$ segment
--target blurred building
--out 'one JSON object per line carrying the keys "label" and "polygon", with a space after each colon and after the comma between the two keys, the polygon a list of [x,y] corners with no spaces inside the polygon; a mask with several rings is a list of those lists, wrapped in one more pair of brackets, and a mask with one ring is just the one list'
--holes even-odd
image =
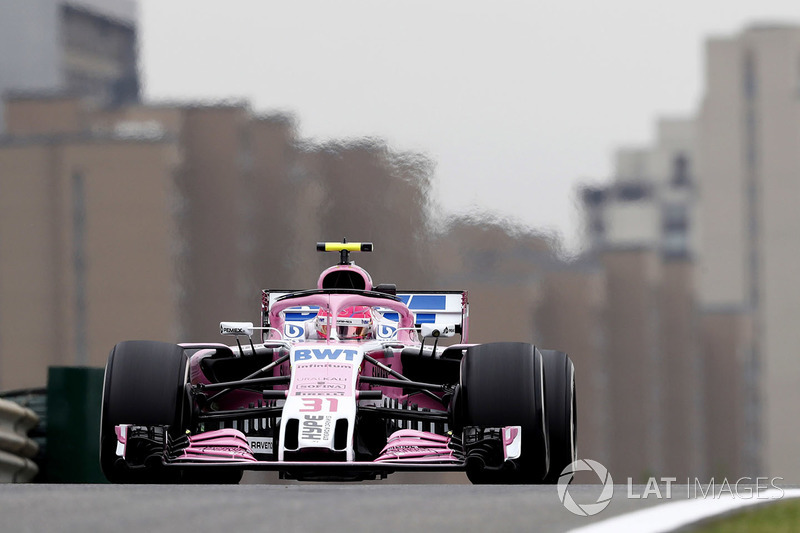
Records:
{"label": "blurred building", "polygon": [[[0,96],[12,92],[51,92],[60,94],[66,91],[87,97],[100,105],[132,103],[139,100],[139,78],[137,68],[137,26],[136,4],[134,0],[4,0],[0,5]],[[4,128],[3,111],[0,107],[0,134]]]}
{"label": "blurred building", "polygon": [[432,288],[468,290],[470,306],[469,342],[478,343],[505,341],[534,343],[538,348],[564,350],[574,362],[576,375],[578,426],[578,448],[580,456],[607,462],[609,455],[610,430],[608,425],[610,409],[607,400],[607,372],[605,366],[605,275],[599,264],[593,260],[565,262],[557,257],[555,242],[549,237],[485,214],[453,218],[432,237],[431,253],[436,269]]}
{"label": "blurred building", "polygon": [[[451,219],[446,228],[435,236],[431,248],[436,269],[432,287],[453,290],[468,290],[470,306],[469,341],[473,343],[504,341],[537,343],[535,314],[541,293],[540,288],[545,267],[555,261],[549,239],[532,232],[525,232],[514,226],[488,216],[480,216]],[[556,346],[539,346],[555,350]]]}
{"label": "blurred building", "polygon": [[625,247],[655,247],[669,258],[687,258],[696,254],[698,235],[695,188],[692,164],[695,159],[696,127],[693,119],[662,119],[658,121],[656,140],[650,147],[620,149],[616,155],[613,183],[603,186],[587,186],[582,189],[582,196],[585,236],[588,246],[594,250]]}
{"label": "blurred building", "polygon": [[49,97],[41,101],[22,100],[10,102],[6,114],[8,133],[0,139],[0,389],[44,385],[47,365],[100,365],[114,338],[126,333],[135,337],[173,338],[178,314],[174,285],[177,274],[172,258],[178,248],[176,222],[171,201],[176,197],[172,178],[179,156],[176,144],[159,131],[133,136],[114,131],[102,132],[84,128],[88,116],[78,99]]}
{"label": "blurred building", "polygon": [[339,258],[315,252],[314,243],[322,239],[375,239],[377,252],[354,257],[379,279],[414,288],[424,285],[424,232],[427,228],[426,189],[432,165],[420,156],[392,153],[385,145],[370,143],[317,146],[298,141],[291,117],[254,115],[245,102],[99,107],[72,95],[14,95],[6,101],[7,134],[0,136],[0,389],[43,385],[48,364],[103,366],[111,346],[122,340],[142,338],[169,341],[218,341],[219,320],[258,320],[261,288],[307,288],[315,285],[319,272]]}
{"label": "blurred building", "polygon": [[[533,326],[533,338],[537,346],[567,352],[575,365],[577,398],[578,436],[578,455],[582,458],[590,458],[610,466],[613,459],[612,442],[616,442],[611,424],[612,411],[609,399],[609,383],[606,316],[605,310],[608,304],[606,273],[597,258],[584,258],[574,261],[564,262],[552,260],[545,264],[538,285]],[[580,482],[595,483],[597,477],[588,476]]]}
{"label": "blurred building", "polygon": [[699,264],[699,297],[709,328],[715,328],[712,357],[726,357],[730,364],[741,365],[745,370],[743,386],[735,382],[716,391],[720,402],[728,403],[728,415],[734,415],[736,406],[729,406],[739,392],[747,399],[742,414],[745,433],[740,452],[763,475],[781,476],[792,482],[800,482],[800,430],[791,418],[791,408],[800,403],[800,360],[797,355],[800,344],[800,290],[795,269],[800,256],[800,239],[796,238],[800,220],[797,200],[800,196],[800,25],[753,25],[735,36],[713,38],[707,42],[706,89],[698,117],[698,159],[700,220],[703,228]]}
{"label": "blurred building", "polygon": [[586,186],[581,191],[585,230],[591,256],[595,257],[605,297],[601,312],[604,338],[604,364],[597,370],[605,374],[603,395],[609,411],[603,415],[607,428],[606,465],[616,474],[641,480],[652,474],[682,478],[699,475],[705,455],[705,422],[701,389],[703,364],[697,343],[699,324],[694,293],[694,258],[697,250],[698,232],[693,164],[695,157],[695,122],[688,119],[663,119],[658,122],[656,139],[652,146],[618,150],[613,181],[606,186]]}
{"label": "blurred building", "polygon": [[706,49],[706,92],[696,119],[660,121],[654,146],[619,151],[614,180],[606,186],[584,187],[582,193],[587,241],[606,277],[606,350],[610,436],[609,465],[614,473],[656,472],[662,475],[780,476],[790,483],[800,481],[800,430],[788,420],[790,406],[800,402],[800,365],[797,358],[800,330],[793,325],[800,313],[800,286],[795,282],[794,265],[800,255],[800,241],[793,232],[800,224],[796,201],[800,196],[800,26],[770,25],[750,27],[737,36],[709,39]]}

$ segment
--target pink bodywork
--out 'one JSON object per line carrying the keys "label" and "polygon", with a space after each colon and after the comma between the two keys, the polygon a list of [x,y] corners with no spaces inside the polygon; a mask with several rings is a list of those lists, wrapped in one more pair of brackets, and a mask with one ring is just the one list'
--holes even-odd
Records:
{"label": "pink bodywork", "polygon": [[193,462],[197,461],[214,462],[252,462],[256,461],[244,435],[240,431],[232,429],[222,429],[189,436],[190,445],[182,451],[181,455],[174,459],[175,462]]}
{"label": "pink bodywork", "polygon": [[[512,426],[508,427],[504,427],[502,431],[502,439],[504,455],[504,459],[507,460],[510,458],[510,449],[520,435],[521,428],[518,426]],[[516,458],[516,455],[513,457]]]}
{"label": "pink bodywork", "polygon": [[296,364],[289,394],[291,396],[306,396],[310,395],[322,397],[352,397],[355,389],[352,378],[353,370],[352,365],[344,364],[334,361],[314,361],[309,364]]}
{"label": "pink bodywork", "polygon": [[[293,307],[306,306],[318,307],[326,310],[333,317],[337,317],[344,308],[359,306],[378,307],[389,309],[399,314],[397,342],[405,344],[419,344],[414,328],[414,315],[404,303],[392,299],[366,296],[358,294],[313,294],[307,296],[284,299],[273,304],[269,311],[269,323],[275,330],[283,331],[284,322],[283,311]],[[279,340],[277,331],[270,330],[269,340]],[[320,339],[320,343],[331,339]]]}
{"label": "pink bodywork", "polygon": [[[392,434],[375,462],[428,463],[461,463],[460,459],[454,455],[453,450],[449,447],[450,437],[414,430],[399,430]],[[190,444],[179,456],[173,459],[174,462],[202,462],[227,463],[258,462],[249,446],[243,433],[233,429],[222,429],[188,436]],[[117,426],[117,435],[120,442],[124,444],[125,438],[122,426]]]}
{"label": "pink bodywork", "polygon": [[450,437],[413,430],[398,430],[391,435],[376,462],[400,461],[421,463],[432,462],[438,463],[447,462],[460,463],[460,459],[454,456],[453,451],[449,446]]}
{"label": "pink bodywork", "polygon": [[[332,319],[346,308],[356,306],[380,307],[398,314],[398,329],[393,356],[388,357],[380,343],[376,343],[374,350],[368,349],[367,354],[402,374],[400,350],[405,347],[421,345],[414,327],[414,313],[402,302],[387,298],[373,297],[357,294],[323,293],[279,300],[268,309],[270,329],[265,342],[280,341],[285,322],[283,313],[291,308],[308,306],[326,309]],[[393,432],[375,462],[384,463],[456,464],[461,462],[449,446],[450,437],[414,430],[405,429]],[[236,429],[224,429],[188,436],[190,444],[174,462],[213,462],[246,463],[257,462],[244,434]],[[293,367],[288,361],[273,370],[273,375],[293,375],[291,385],[274,386],[275,390],[286,389],[287,394],[302,392],[306,383],[313,383],[317,387],[345,386],[344,396],[359,395],[359,390],[369,390],[370,386],[353,380],[347,367],[337,368],[334,362],[325,362],[325,368],[318,364],[311,368],[299,363]],[[210,383],[200,368],[200,360],[218,350],[231,350],[228,346],[221,344],[181,344],[186,348],[200,350],[191,357],[190,383]],[[260,394],[250,391],[233,391],[219,400],[220,408],[230,409],[260,400]],[[294,344],[294,348],[335,345],[341,347],[351,343],[322,338],[317,340],[307,340]],[[432,398],[415,393],[413,402],[422,408],[442,409],[442,405]],[[403,401],[408,398],[401,387],[383,386],[377,387],[388,397]],[[360,367],[363,375],[385,375],[385,371],[365,360]],[[326,389],[314,391],[322,398],[334,398],[342,393]],[[365,341],[352,341],[353,346],[364,346]]]}

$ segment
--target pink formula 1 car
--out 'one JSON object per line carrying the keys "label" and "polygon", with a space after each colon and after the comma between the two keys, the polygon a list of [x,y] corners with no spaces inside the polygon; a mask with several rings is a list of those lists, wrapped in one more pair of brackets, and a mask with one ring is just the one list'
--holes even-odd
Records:
{"label": "pink formula 1 car", "polygon": [[[398,292],[393,285],[373,285],[370,275],[348,259],[351,251],[372,251],[371,243],[317,243],[318,250],[340,252],[340,263],[322,272],[316,289],[301,291],[263,291],[261,327],[241,322],[221,322],[221,334],[236,337],[236,347],[223,344],[173,344],[151,341],[125,341],[113,347],[106,365],[101,424],[101,467],[111,482],[239,482],[244,469],[279,471],[282,478],[305,480],[370,480],[397,471],[465,471],[472,483],[553,483],[576,456],[576,415],[574,366],[566,354],[521,343],[468,344],[467,292]],[[447,345],[439,340],[458,335],[460,343]]]}

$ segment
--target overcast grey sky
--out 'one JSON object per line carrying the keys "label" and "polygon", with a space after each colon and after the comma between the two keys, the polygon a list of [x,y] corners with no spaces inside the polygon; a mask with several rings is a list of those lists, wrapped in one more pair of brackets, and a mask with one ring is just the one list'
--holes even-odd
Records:
{"label": "overcast grey sky", "polygon": [[618,147],[650,143],[657,117],[694,115],[703,91],[704,40],[711,35],[731,35],[756,22],[800,22],[800,0],[564,0],[532,1],[406,0],[284,0],[139,0],[145,95],[151,100],[248,98],[255,112],[288,111],[297,117],[301,136],[318,140],[370,136],[384,137],[394,149],[423,152],[437,162],[435,198],[446,214],[486,209],[537,228],[558,232],[574,247],[578,226],[575,191],[577,183],[603,180],[611,174],[613,152]]}

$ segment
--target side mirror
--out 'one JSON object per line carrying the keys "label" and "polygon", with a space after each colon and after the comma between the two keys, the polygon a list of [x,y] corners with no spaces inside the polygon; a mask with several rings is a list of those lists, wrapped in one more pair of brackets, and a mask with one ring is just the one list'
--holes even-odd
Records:
{"label": "side mirror", "polygon": [[224,336],[238,336],[243,335],[252,338],[254,327],[252,322],[220,322],[220,334]]}
{"label": "side mirror", "polygon": [[420,333],[424,338],[431,337],[453,337],[456,333],[456,324],[451,324],[424,323],[420,325]]}

